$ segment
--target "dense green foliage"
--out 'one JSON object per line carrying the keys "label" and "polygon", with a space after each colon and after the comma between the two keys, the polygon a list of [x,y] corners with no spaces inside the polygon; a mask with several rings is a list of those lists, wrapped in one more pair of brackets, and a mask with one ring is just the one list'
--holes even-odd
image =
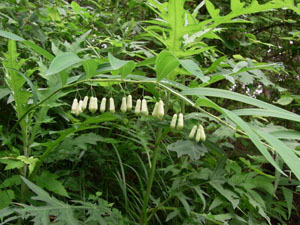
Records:
{"label": "dense green foliage", "polygon": [[[289,0],[258,1],[254,0],[211,0],[199,1],[171,0],[167,1],[145,0],[81,0],[68,2],[61,0],[10,0],[0,3],[0,60],[1,64],[0,95],[0,224],[86,224],[94,225],[141,224],[221,224],[238,225],[297,224],[300,218],[300,144],[300,92],[300,3]],[[86,96],[98,98],[97,112],[76,107],[71,111],[71,107]],[[134,113],[138,99],[148,102],[149,113]],[[132,95],[133,108],[124,107],[127,95]],[[100,112],[101,98],[107,98],[106,112]],[[197,128],[196,140],[188,137],[193,127]],[[178,124],[170,124],[174,114],[178,114]],[[107,109],[112,105],[110,98],[114,98],[115,112]],[[157,102],[158,111],[152,114]]]}

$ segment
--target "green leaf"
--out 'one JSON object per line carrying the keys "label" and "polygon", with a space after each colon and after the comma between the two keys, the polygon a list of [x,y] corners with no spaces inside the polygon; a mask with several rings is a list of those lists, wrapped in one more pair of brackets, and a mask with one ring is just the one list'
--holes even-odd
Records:
{"label": "green leaf", "polygon": [[293,191],[284,187],[282,187],[283,194],[287,205],[288,211],[288,219],[289,219],[291,215],[291,211],[293,206]]}
{"label": "green leaf", "polygon": [[300,161],[298,157],[292,149],[291,149],[287,146],[281,141],[275,137],[269,134],[259,130],[256,130],[257,133],[263,138],[272,146],[273,146],[275,150],[276,150],[283,160],[299,180],[300,180]]}
{"label": "green leaf", "polygon": [[2,209],[7,207],[11,204],[12,200],[15,198],[15,195],[13,191],[8,189],[9,190],[0,190],[0,209]]}
{"label": "green leaf", "polygon": [[169,145],[168,145],[167,149],[170,151],[173,151],[177,153],[178,158],[182,156],[183,155],[189,155],[192,160],[197,160],[201,157],[199,156],[204,156],[208,151],[206,147],[204,145],[194,142],[196,141],[184,140],[180,140],[176,142]]}
{"label": "green leaf", "polygon": [[0,31],[0,36],[13,40],[18,41],[23,41],[25,40],[21,37],[15,34],[1,30]]}
{"label": "green leaf", "polygon": [[300,122],[300,116],[296,114],[291,113],[287,111],[283,112],[283,111],[272,110],[268,109],[260,109],[246,108],[248,109],[243,109],[235,110],[231,111],[233,112],[237,115],[248,116],[256,116],[273,117],[280,118],[293,121]]}
{"label": "green leaf", "polygon": [[25,165],[24,164],[23,162],[9,159],[0,159],[0,163],[6,164],[6,168],[5,166],[4,170],[16,169],[21,168]]}
{"label": "green leaf", "polygon": [[267,149],[262,143],[259,138],[254,131],[248,124],[235,114],[230,111],[223,109],[224,113],[235,123],[242,129],[245,131],[253,143],[265,157],[277,170],[284,174],[280,168],[274,160],[270,154]]}
{"label": "green leaf", "polygon": [[121,78],[126,78],[126,76],[134,70],[136,65],[135,65],[134,61],[130,60],[131,61],[125,60],[120,60],[116,58],[112,55],[109,52],[108,56],[111,66],[114,70],[122,69],[121,70]]}
{"label": "green leaf", "polygon": [[10,90],[7,88],[1,88],[0,91],[0,100],[6,96],[10,93]]}
{"label": "green leaf", "polygon": [[28,157],[25,156],[21,155],[23,156],[18,156],[17,159],[28,165],[29,165],[29,175],[31,174],[34,169],[36,164],[38,160],[39,159],[32,157],[34,156]]}
{"label": "green leaf", "polygon": [[46,75],[53,75],[58,73],[82,61],[77,55],[72,52],[65,52],[55,57],[51,63],[49,68],[47,72],[46,71]]}
{"label": "green leaf", "polygon": [[214,188],[223,196],[232,204],[233,209],[237,208],[239,203],[239,196],[235,193],[229,190],[223,188],[220,184],[215,181],[210,181],[209,184]]}
{"label": "green leaf", "polygon": [[206,96],[223,98],[237,101],[256,106],[261,108],[284,112],[294,116],[298,116],[295,114],[278,107],[264,102],[241,94],[230,91],[220,89],[212,88],[191,88],[185,90],[181,92],[181,94],[186,95]]}
{"label": "green leaf", "polygon": [[286,97],[282,97],[275,102],[274,103],[281,105],[285,105],[283,106],[288,105],[294,100],[292,97],[288,97],[284,96]]}
{"label": "green leaf", "polygon": [[230,1],[231,9],[233,12],[239,12],[244,7],[245,3],[241,2],[239,1],[241,0],[232,0]]}
{"label": "green leaf", "polygon": [[157,81],[159,81],[161,80],[170,74],[173,70],[177,68],[179,64],[179,62],[175,56],[174,56],[169,52],[165,50],[161,52],[160,53],[157,57],[156,62],[156,71]]}
{"label": "green leaf", "polygon": [[300,141],[300,132],[291,130],[285,130],[283,131],[277,131],[271,132],[271,135],[275,136],[276,138],[283,139],[294,139],[298,140],[299,139]]}
{"label": "green leaf", "polygon": [[47,59],[51,61],[55,58],[53,55],[46,50],[37,45],[32,41],[30,41],[24,40],[23,43],[32,49],[36,52],[43,56]]}
{"label": "green leaf", "polygon": [[36,177],[35,180],[39,186],[53,192],[57,194],[65,197],[69,197],[69,196],[66,190],[60,181],[57,180],[58,176],[55,174],[53,174],[46,170],[44,170],[41,175]]}
{"label": "green leaf", "polygon": [[212,18],[219,17],[220,10],[219,9],[215,9],[214,5],[212,4],[210,0],[205,0],[206,7],[209,13]]}
{"label": "green leaf", "polygon": [[86,75],[86,79],[89,79],[95,75],[96,75],[98,66],[98,62],[92,59],[88,59],[84,61],[82,61],[82,62]]}
{"label": "green leaf", "polygon": [[[5,79],[10,89],[14,99],[15,103],[15,109],[17,113],[17,117],[20,118],[26,111],[28,107],[28,100],[31,95],[31,93],[27,91],[23,90],[23,85],[24,85],[26,81],[23,77],[18,74],[19,69],[20,69],[24,62],[24,60],[18,61],[18,55],[17,50],[16,43],[14,40],[10,40],[8,44],[8,52],[9,53],[5,54],[6,61],[2,61],[3,64],[6,70],[6,74]],[[25,131],[26,121],[22,120],[20,124],[21,124],[21,128]]]}
{"label": "green leaf", "polygon": [[202,82],[206,82],[210,79],[207,77],[205,77],[199,66],[194,62],[192,60],[186,59],[188,60],[179,60],[180,63],[186,70],[200,79],[201,79]]}
{"label": "green leaf", "polygon": [[57,220],[61,222],[63,224],[78,225],[80,223],[75,218],[73,214],[72,207],[52,197],[50,197],[48,193],[38,186],[34,184],[25,178],[21,177],[23,181],[37,196],[33,197],[34,200],[42,201],[48,204],[47,205],[47,206],[40,207],[28,206],[25,205],[24,209],[20,209],[16,210],[17,212],[22,213],[29,213],[36,218],[34,219],[40,223],[37,224],[41,224],[44,225],[49,224],[49,216],[54,209],[57,209],[58,214],[57,216]]}

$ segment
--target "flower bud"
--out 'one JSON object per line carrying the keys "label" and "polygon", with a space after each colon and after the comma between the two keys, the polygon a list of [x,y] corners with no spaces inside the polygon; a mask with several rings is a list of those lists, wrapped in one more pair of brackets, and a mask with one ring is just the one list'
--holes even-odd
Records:
{"label": "flower bud", "polygon": [[170,128],[173,129],[175,129],[177,120],[177,114],[174,114],[170,124]]}
{"label": "flower bud", "polygon": [[83,111],[82,107],[83,103],[83,102],[81,99],[78,104],[78,109],[81,114]]}
{"label": "flower bud", "polygon": [[76,111],[78,106],[78,101],[76,97],[73,101],[71,109],[71,113],[74,114],[75,114]]}
{"label": "flower bud", "polygon": [[183,115],[184,114],[180,113],[179,116],[177,127],[177,130],[181,130],[184,126]]}
{"label": "flower bud", "polygon": [[82,105],[83,101],[81,100],[80,100],[75,111],[75,115],[78,116],[81,112],[82,114]]}
{"label": "flower bud", "polygon": [[106,98],[104,98],[106,97],[102,98],[100,106],[100,111],[101,113],[105,112],[106,108]]}
{"label": "flower bud", "polygon": [[201,137],[201,129],[202,128],[198,127],[196,135],[195,140],[197,143],[200,141]]}
{"label": "flower bud", "polygon": [[143,99],[142,101],[141,114],[145,115],[146,117],[149,113],[148,110],[147,103],[146,99]]}
{"label": "flower bud", "polygon": [[[162,100],[159,101],[158,110],[158,117],[161,121],[163,119],[164,113],[164,104]],[[177,115],[176,116],[177,118]]]}
{"label": "flower bud", "polygon": [[136,103],[135,112],[136,115],[139,115],[141,111],[141,101],[139,98]]}
{"label": "flower bud", "polygon": [[111,96],[110,101],[109,111],[112,113],[115,113],[115,107],[114,100]]}
{"label": "flower bud", "polygon": [[88,100],[88,96],[85,96],[82,104],[82,111],[83,111],[87,108]]}
{"label": "flower bud", "polygon": [[127,110],[130,111],[132,110],[132,97],[133,96],[129,95],[127,97]]}
{"label": "flower bud", "polygon": [[193,140],[197,130],[197,125],[194,125],[189,135],[189,139],[192,140]]}
{"label": "flower bud", "polygon": [[200,131],[200,139],[203,143],[206,139],[206,137],[204,129],[202,125],[199,125]]}
{"label": "flower bud", "polygon": [[95,113],[96,112],[98,108],[98,104],[97,97],[91,97],[90,99],[89,106],[89,110],[91,113]]}
{"label": "flower bud", "polygon": [[159,103],[158,102],[154,104],[156,105],[155,106],[153,110],[152,115],[154,118],[158,118],[158,109]]}
{"label": "flower bud", "polygon": [[122,100],[121,108],[121,112],[126,113],[127,109],[126,97],[123,97]]}

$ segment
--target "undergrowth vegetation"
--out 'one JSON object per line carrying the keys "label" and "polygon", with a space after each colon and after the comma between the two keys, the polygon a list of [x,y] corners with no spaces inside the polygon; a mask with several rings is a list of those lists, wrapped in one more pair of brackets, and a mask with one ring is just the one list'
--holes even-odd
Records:
{"label": "undergrowth vegetation", "polygon": [[0,3],[0,60],[1,64],[0,97],[0,224],[25,224],[44,225],[51,224],[122,225],[171,224],[175,225],[206,224],[250,225],[297,224],[300,218],[300,146],[300,118],[299,114],[300,96],[300,71],[299,44],[300,4],[290,0],[259,1],[255,0],[214,0],[196,1],[174,0],[165,1],[147,0],[108,1],[84,0],[78,1],[46,0],[28,1],[9,0]]}

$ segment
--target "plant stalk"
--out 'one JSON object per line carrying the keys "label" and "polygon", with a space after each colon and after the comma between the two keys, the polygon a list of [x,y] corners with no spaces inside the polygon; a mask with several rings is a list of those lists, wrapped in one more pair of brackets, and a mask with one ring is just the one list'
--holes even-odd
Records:
{"label": "plant stalk", "polygon": [[147,209],[151,191],[154,177],[155,173],[157,160],[159,151],[159,145],[161,141],[163,135],[162,134],[162,128],[159,128],[157,137],[154,149],[152,161],[152,167],[151,167],[149,179],[147,185],[146,195],[144,197],[143,207],[140,219],[140,225],[146,225],[148,221],[147,218]]}

